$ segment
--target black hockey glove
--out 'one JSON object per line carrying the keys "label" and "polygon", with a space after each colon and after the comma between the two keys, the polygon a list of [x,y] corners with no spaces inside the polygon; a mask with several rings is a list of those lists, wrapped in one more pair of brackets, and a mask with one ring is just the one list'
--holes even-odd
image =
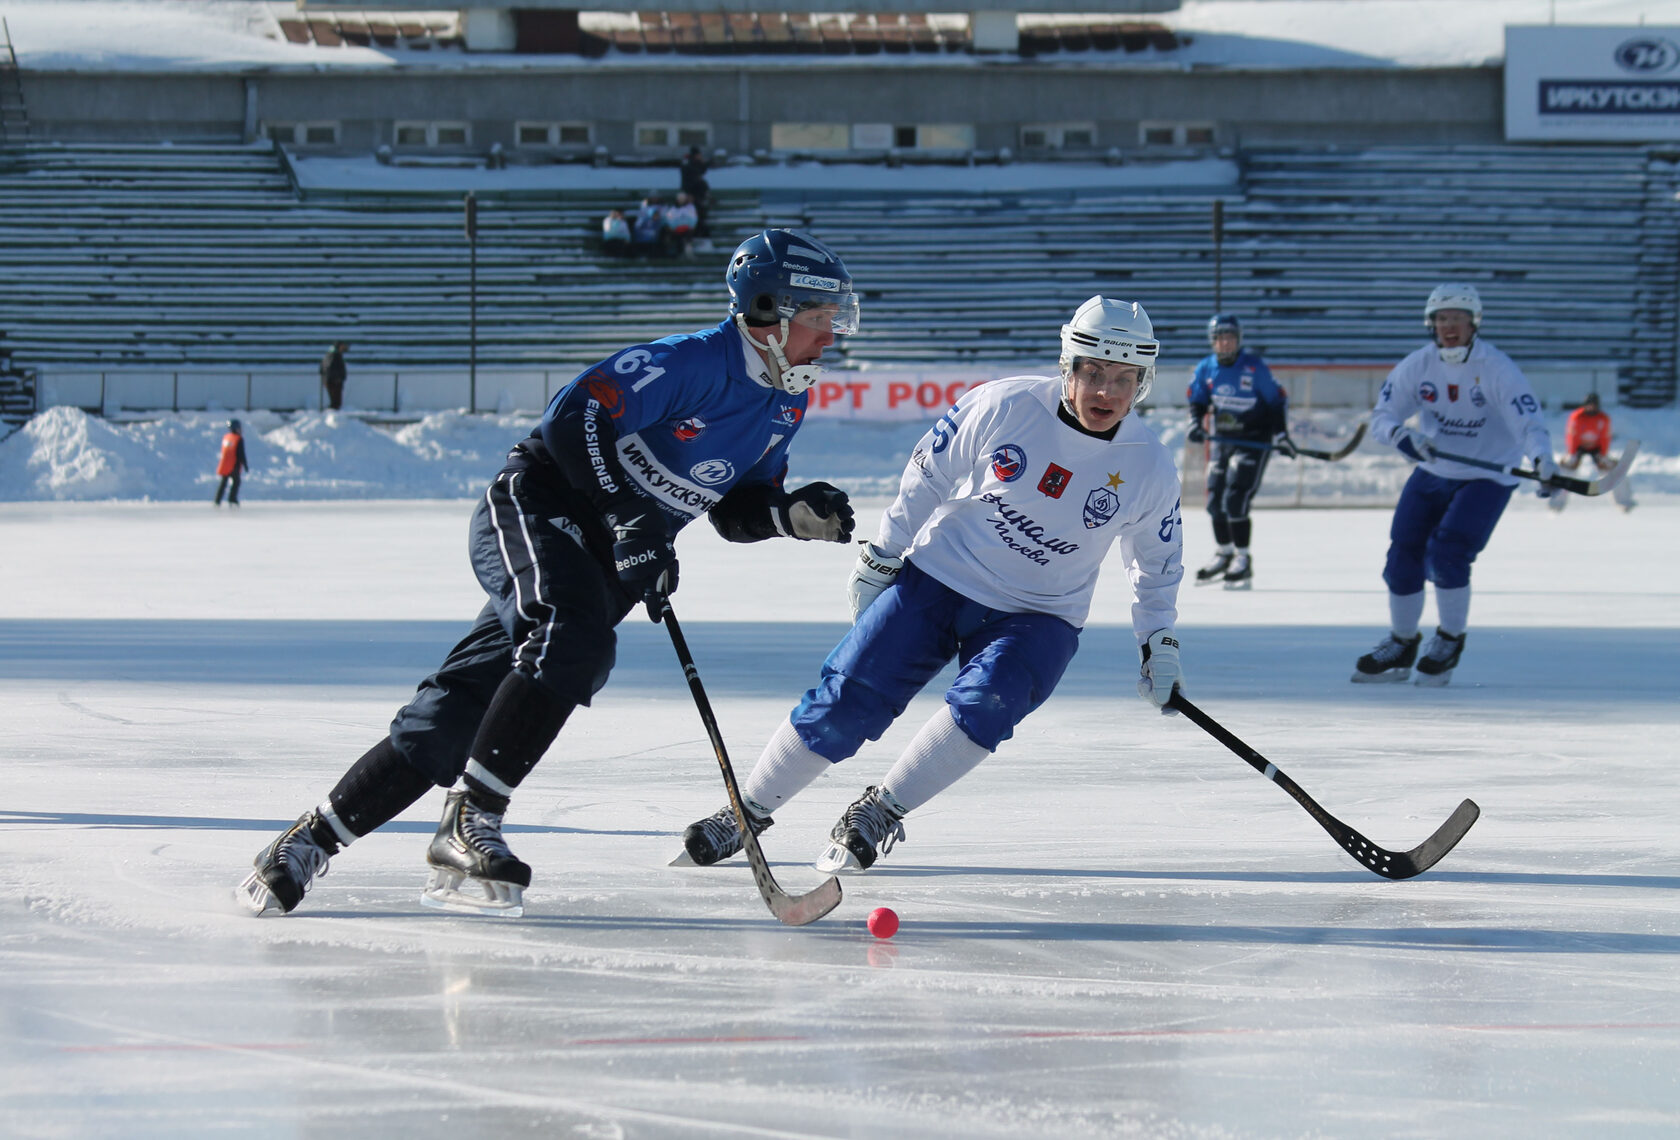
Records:
{"label": "black hockey glove", "polygon": [[1187,433],[1186,440],[1192,444],[1198,444],[1205,443],[1208,437],[1206,432],[1201,423],[1197,422],[1192,424]]}
{"label": "black hockey glove", "polygon": [[1298,450],[1286,431],[1277,433],[1272,440],[1272,448],[1278,453],[1291,460],[1298,458]]}
{"label": "black hockey glove", "polygon": [[814,482],[791,492],[775,508],[779,530],[800,540],[818,540],[834,542],[850,542],[854,528],[854,514],[845,492],[825,482]]}
{"label": "black hockey glove", "polygon": [[621,586],[629,597],[641,599],[645,604],[651,621],[661,621],[663,599],[677,590],[678,565],[673,546],[661,519],[649,512],[614,524],[614,564]]}

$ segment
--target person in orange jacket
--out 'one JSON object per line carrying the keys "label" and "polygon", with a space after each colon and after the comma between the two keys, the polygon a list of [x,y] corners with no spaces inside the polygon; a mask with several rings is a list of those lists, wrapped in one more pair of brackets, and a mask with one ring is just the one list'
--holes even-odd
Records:
{"label": "person in orange jacket", "polygon": [[[1567,418],[1565,436],[1565,456],[1559,463],[1560,469],[1576,471],[1584,458],[1591,458],[1598,473],[1608,472],[1616,468],[1616,461],[1609,454],[1612,436],[1610,418],[1602,409],[1597,393],[1588,393],[1582,404]],[[1624,512],[1631,510],[1634,504],[1629,480],[1625,478],[1611,490],[1612,498]],[[1553,510],[1562,510],[1570,496],[1557,494],[1547,501]]]}
{"label": "person in orange jacket", "polygon": [[217,473],[221,477],[213,503],[217,506],[221,505],[224,493],[228,494],[228,505],[237,507],[239,503],[239,490],[243,474],[249,468],[239,419],[230,419],[228,429],[221,442]]}

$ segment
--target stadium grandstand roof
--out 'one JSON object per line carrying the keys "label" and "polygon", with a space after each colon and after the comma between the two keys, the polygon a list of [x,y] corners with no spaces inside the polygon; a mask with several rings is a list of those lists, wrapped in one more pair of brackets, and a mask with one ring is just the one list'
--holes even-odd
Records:
{"label": "stadium grandstand roof", "polygon": [[[1638,24],[1661,9],[1647,0],[1227,0],[1183,0],[1175,9],[1146,16],[1115,14],[1121,6],[1084,0],[1020,4],[1021,56],[1101,66],[1204,68],[1359,68],[1488,66],[1501,61],[1507,24]],[[514,68],[567,66],[565,58],[512,53],[469,53],[463,48],[459,5],[393,9],[388,5],[310,2],[302,9],[292,0],[6,0],[5,11],[20,68],[43,71],[201,71],[468,66]],[[642,67],[660,58],[695,66],[711,56],[737,60],[744,54],[795,61],[800,54],[797,26],[814,15],[783,4],[774,12],[735,12],[711,0],[698,44],[690,42],[693,12],[679,13],[671,2],[665,8],[582,11],[578,23],[601,55],[572,57],[573,64],[632,63]],[[867,55],[875,62],[894,50],[919,63],[997,62],[971,59],[962,48],[968,16],[935,14],[908,0],[884,1],[829,16],[817,30],[823,53]]]}

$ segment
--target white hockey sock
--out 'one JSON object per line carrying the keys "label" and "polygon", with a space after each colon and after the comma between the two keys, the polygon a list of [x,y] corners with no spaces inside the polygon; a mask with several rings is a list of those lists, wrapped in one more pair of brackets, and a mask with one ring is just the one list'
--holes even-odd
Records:
{"label": "white hockey sock", "polygon": [[1414,594],[1408,595],[1399,595],[1389,592],[1389,605],[1392,631],[1397,638],[1406,639],[1417,634],[1425,603],[1425,593],[1421,590]]}
{"label": "white hockey sock", "polygon": [[1439,628],[1457,637],[1466,631],[1471,590],[1470,585],[1464,587],[1451,589],[1436,588],[1436,600]]}
{"label": "white hockey sock", "polygon": [[784,721],[766,745],[759,759],[740,787],[749,808],[756,814],[769,814],[796,795],[832,766],[829,760],[811,751],[804,743],[789,721]]}
{"label": "white hockey sock", "polygon": [[881,782],[883,792],[888,791],[908,811],[924,804],[970,771],[990,754],[989,750],[971,740],[954,721],[949,706],[945,705],[929,719]]}
{"label": "white hockey sock", "polygon": [[316,810],[318,815],[327,822],[340,842],[341,848],[350,845],[358,836],[351,832],[338,816],[329,798],[322,803]]}

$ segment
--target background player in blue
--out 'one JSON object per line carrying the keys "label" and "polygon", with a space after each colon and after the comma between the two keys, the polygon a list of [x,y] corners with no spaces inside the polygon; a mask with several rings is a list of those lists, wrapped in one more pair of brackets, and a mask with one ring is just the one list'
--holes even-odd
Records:
{"label": "background player in blue", "polygon": [[[1449,283],[1434,288],[1426,302],[1423,319],[1435,343],[1417,349],[1395,367],[1381,388],[1371,421],[1371,434],[1418,464],[1404,486],[1391,523],[1390,542],[1383,577],[1388,587],[1391,633],[1355,663],[1354,682],[1404,682],[1416,662],[1418,685],[1446,685],[1458,663],[1465,644],[1470,598],[1471,565],[1490,538],[1518,479],[1436,456],[1435,443],[1455,454],[1512,467],[1527,457],[1542,480],[1555,475],[1551,443],[1533,389],[1514,361],[1479,335],[1483,304],[1473,284]],[[1439,627],[1419,660],[1425,582],[1434,583]],[[1543,499],[1553,490],[1542,482],[1537,490]],[[1415,414],[1419,427],[1407,426]]]}
{"label": "background player in blue", "polygon": [[532,435],[516,444],[480,502],[470,525],[470,560],[489,598],[472,629],[396,715],[389,735],[356,761],[324,800],[262,851],[237,894],[254,913],[290,912],[339,849],[392,819],[434,785],[451,787],[440,826],[426,853],[432,872],[421,901],[439,907],[518,915],[531,869],[511,854],[500,825],[513,791],[542,757],[571,711],[602,688],[615,661],[615,627],[638,602],[655,603],[678,587],[674,534],[703,512],[730,541],[752,542],[777,535],[849,542],[854,520],[845,493],[823,482],[783,491],[789,442],[799,428],[824,347],[858,327],[858,304],[846,269],[835,253],[802,233],[777,228],[750,238],[735,251],[726,273],[731,313],[715,327],[626,348],[587,370],[555,395]]}
{"label": "background player in blue", "polygon": [[[1206,503],[1218,549],[1214,559],[1196,573],[1198,586],[1221,580],[1226,589],[1250,589],[1252,582],[1250,505],[1260,486],[1270,455],[1274,450],[1293,460],[1297,453],[1287,434],[1287,397],[1259,355],[1242,347],[1241,323],[1235,315],[1220,313],[1208,320],[1208,338],[1213,351],[1197,365],[1187,392],[1192,422],[1188,440],[1200,444],[1209,438],[1205,425],[1211,408],[1215,443],[1206,478]],[[1243,440],[1256,445],[1246,447],[1217,440]]]}
{"label": "background player in blue", "polygon": [[[953,657],[960,667],[941,704],[882,779],[844,810],[817,865],[824,870],[864,870],[905,834],[901,820],[982,762],[1053,692],[1078,646],[1104,560],[1115,543],[1133,589],[1132,622],[1141,658],[1138,693],[1162,711],[1181,677],[1174,625],[1182,556],[1178,475],[1170,453],[1131,410],[1149,391],[1159,347],[1147,314],[1137,303],[1093,296],[1061,330],[1060,377],[1010,377],[985,383],[962,397],[917,444],[874,540],[863,544],[850,589],[855,625],[824,662],[819,680],[778,729],[739,788],[758,829],[770,826],[770,812],[884,732]],[[743,840],[734,810],[728,806],[690,826],[683,836],[686,860],[706,866],[739,852]]]}

